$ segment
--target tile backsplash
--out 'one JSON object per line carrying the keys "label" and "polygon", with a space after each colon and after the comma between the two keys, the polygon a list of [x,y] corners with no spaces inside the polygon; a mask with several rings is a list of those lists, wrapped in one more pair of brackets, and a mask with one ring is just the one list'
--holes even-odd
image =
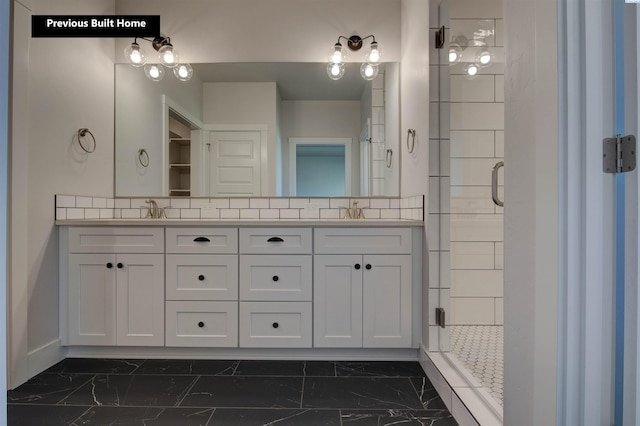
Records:
{"label": "tile backsplash", "polygon": [[[289,220],[338,219],[345,216],[345,210],[354,200],[358,200],[358,206],[364,209],[365,219],[391,219],[424,220],[423,212],[424,197],[420,195],[406,198],[359,197],[349,198],[174,198],[166,197],[154,198],[160,208],[164,208],[167,219],[182,219],[186,220],[203,219]],[[148,205],[145,198],[114,198],[67,195],[55,195],[55,220],[135,219],[140,219],[146,217]]]}

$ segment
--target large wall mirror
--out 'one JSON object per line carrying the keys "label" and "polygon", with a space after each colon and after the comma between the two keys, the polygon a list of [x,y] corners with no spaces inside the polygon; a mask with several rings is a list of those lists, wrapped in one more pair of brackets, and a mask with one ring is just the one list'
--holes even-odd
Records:
{"label": "large wall mirror", "polygon": [[142,69],[125,64],[116,64],[115,135],[115,196],[189,196],[193,197],[222,196],[399,196],[399,63],[383,63],[377,77],[369,82],[361,78],[358,63],[347,64],[346,74],[337,82],[327,77],[325,63],[218,63],[213,64],[193,64],[194,76],[187,82],[179,81],[169,69],[161,81],[155,82],[148,79]]}

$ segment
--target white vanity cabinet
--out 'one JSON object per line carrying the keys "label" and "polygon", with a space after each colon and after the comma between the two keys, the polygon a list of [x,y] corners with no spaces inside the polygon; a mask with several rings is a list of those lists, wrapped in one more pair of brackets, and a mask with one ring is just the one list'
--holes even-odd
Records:
{"label": "white vanity cabinet", "polygon": [[391,347],[400,348],[412,346],[412,250],[411,228],[316,228],[314,238],[314,347],[363,347],[374,348]]}
{"label": "white vanity cabinet", "polygon": [[239,338],[241,347],[295,347],[300,348],[312,346],[312,228],[241,228],[239,232],[240,238],[240,322]]}
{"label": "white vanity cabinet", "polygon": [[173,227],[166,229],[166,347],[236,347],[238,343],[238,228]]}
{"label": "white vanity cabinet", "polygon": [[63,230],[62,239],[69,249],[60,273],[67,284],[62,290],[63,320],[66,325],[63,329],[63,340],[66,345],[162,346],[164,342],[164,235],[162,228],[71,227]]}

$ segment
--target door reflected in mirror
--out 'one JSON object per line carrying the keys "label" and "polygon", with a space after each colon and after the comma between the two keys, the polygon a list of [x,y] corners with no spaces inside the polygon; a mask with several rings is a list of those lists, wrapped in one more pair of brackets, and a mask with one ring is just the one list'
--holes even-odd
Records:
{"label": "door reflected in mirror", "polygon": [[[227,63],[223,64],[193,64],[194,77],[186,83],[172,78],[153,83],[138,69],[126,64],[116,64],[116,147],[114,171],[116,196],[318,196],[399,195],[399,159],[395,155],[390,167],[386,167],[384,154],[388,148],[399,153],[399,64],[386,63],[377,78],[371,81],[362,80],[357,63],[348,64],[345,76],[337,81],[328,79],[324,63]],[[138,167],[137,154],[142,148],[149,154],[149,165],[144,168]]]}

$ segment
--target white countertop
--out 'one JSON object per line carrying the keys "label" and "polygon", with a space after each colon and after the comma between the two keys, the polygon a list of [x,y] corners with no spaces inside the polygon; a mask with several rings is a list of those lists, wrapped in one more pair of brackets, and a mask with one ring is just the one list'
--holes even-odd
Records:
{"label": "white countertop", "polygon": [[419,227],[425,227],[425,221],[396,219],[370,219],[360,220],[338,219],[281,219],[277,220],[269,219],[149,219],[85,219],[83,220],[56,220],[54,225],[65,226],[222,226],[226,227],[233,226],[295,227]]}

